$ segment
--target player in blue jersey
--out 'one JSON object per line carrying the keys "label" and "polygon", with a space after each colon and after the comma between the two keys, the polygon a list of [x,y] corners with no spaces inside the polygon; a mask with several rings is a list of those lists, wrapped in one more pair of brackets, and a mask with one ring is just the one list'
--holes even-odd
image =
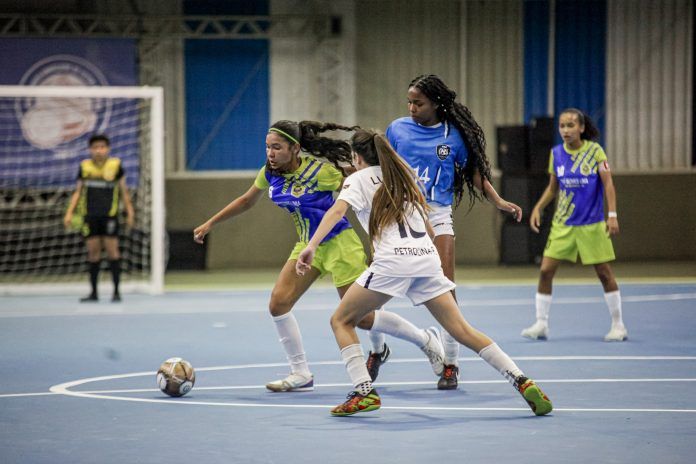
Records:
{"label": "player in blue jersey", "polygon": [[[230,203],[194,231],[194,240],[201,243],[214,224],[238,215],[254,206],[265,191],[275,204],[284,209],[291,215],[296,227],[299,240],[281,271],[272,292],[269,307],[276,329],[290,365],[291,373],[285,378],[268,383],[265,387],[274,392],[313,390],[314,380],[308,364],[298,324],[291,310],[299,299],[320,276],[330,273],[341,297],[366,268],[366,258],[362,243],[346,219],[340,221],[322,242],[312,269],[303,276],[298,276],[295,271],[296,259],[316,229],[326,211],[334,204],[333,193],[340,190],[344,177],[340,163],[351,163],[351,150],[348,142],[317,135],[328,130],[353,130],[354,128],[328,123],[279,121],[270,128],[266,138],[266,164],[260,170],[253,184],[248,191]],[[426,355],[437,375],[443,370],[443,349],[436,329],[421,330],[396,314],[382,310],[370,314],[360,322],[360,327],[374,332],[385,333],[415,343]],[[322,162],[313,157],[301,155],[302,151],[330,160],[334,165]],[[367,365],[372,377],[377,378],[379,364]]]}
{"label": "player in blue jersey", "polygon": [[[610,331],[605,336],[605,341],[624,341],[627,337],[627,331],[623,322],[620,292],[609,262],[616,259],[610,237],[619,233],[616,205],[616,194],[605,152],[596,141],[599,137],[599,132],[591,119],[584,112],[570,107],[561,113],[559,119],[559,130],[564,142],[554,147],[550,153],[549,169],[550,179],[549,184],[532,211],[530,218],[530,226],[535,232],[539,232],[542,210],[558,195],[558,200],[541,266],[536,302],[536,323],[522,331],[522,336],[533,339],[548,339],[548,321],[552,297],[553,278],[562,260],[577,262],[578,255],[584,265],[593,265],[604,290],[604,295],[612,320]],[[606,195],[608,210],[606,221],[604,214],[604,195]]]}
{"label": "player in blue jersey", "polygon": [[[454,248],[455,236],[453,226],[452,205],[459,205],[466,187],[469,193],[470,205],[477,199],[485,198],[501,210],[512,214],[518,222],[522,219],[522,211],[518,206],[501,198],[491,184],[490,165],[485,153],[485,135],[467,107],[456,101],[456,95],[437,75],[421,75],[413,80],[408,86],[408,107],[410,116],[394,120],[386,130],[387,138],[396,151],[415,171],[422,183],[430,211],[428,216],[435,233],[434,243],[437,248],[445,275],[454,282]],[[445,349],[445,368],[438,382],[438,389],[448,390],[457,388],[459,371],[458,363],[459,343],[444,330],[442,336]]]}

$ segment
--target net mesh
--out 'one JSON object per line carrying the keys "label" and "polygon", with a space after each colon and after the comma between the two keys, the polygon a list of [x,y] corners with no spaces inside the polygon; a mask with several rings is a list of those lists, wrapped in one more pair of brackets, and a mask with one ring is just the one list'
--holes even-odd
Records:
{"label": "net mesh", "polygon": [[[124,280],[148,280],[151,267],[151,213],[152,181],[150,169],[151,137],[150,110],[151,98],[114,98],[12,97],[0,96],[0,283],[67,282],[83,281],[87,267],[84,241],[80,232],[64,228],[63,218],[76,184],[80,161],[89,158],[88,138],[95,133],[104,133],[111,141],[111,156],[120,157],[135,210],[135,226],[130,230],[126,230],[122,204],[119,209],[120,229],[120,245]],[[105,270],[108,263],[102,260]]]}

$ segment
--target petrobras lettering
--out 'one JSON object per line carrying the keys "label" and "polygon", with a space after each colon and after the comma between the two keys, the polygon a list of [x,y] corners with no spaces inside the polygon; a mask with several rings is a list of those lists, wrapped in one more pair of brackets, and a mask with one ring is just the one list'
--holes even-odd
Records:
{"label": "petrobras lettering", "polygon": [[407,256],[423,256],[432,254],[437,253],[435,247],[394,247],[394,255]]}

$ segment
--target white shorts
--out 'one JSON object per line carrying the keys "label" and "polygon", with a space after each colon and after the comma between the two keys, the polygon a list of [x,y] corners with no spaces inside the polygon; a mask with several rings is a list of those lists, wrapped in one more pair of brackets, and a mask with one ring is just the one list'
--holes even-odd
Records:
{"label": "white shorts", "polygon": [[452,205],[444,206],[434,203],[429,203],[431,210],[429,213],[428,218],[436,236],[443,235],[450,235],[454,236]]}
{"label": "white shorts", "polygon": [[434,276],[420,277],[391,277],[376,274],[368,269],[354,282],[367,289],[395,297],[408,297],[414,305],[420,305],[432,299],[450,291],[457,286],[447,278],[441,270],[439,274]]}

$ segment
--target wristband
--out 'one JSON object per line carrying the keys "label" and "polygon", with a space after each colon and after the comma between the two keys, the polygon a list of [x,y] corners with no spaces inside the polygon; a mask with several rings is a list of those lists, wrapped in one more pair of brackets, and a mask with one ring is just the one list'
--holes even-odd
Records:
{"label": "wristband", "polygon": [[617,218],[617,212],[615,211],[609,211],[608,214],[608,218]]}

